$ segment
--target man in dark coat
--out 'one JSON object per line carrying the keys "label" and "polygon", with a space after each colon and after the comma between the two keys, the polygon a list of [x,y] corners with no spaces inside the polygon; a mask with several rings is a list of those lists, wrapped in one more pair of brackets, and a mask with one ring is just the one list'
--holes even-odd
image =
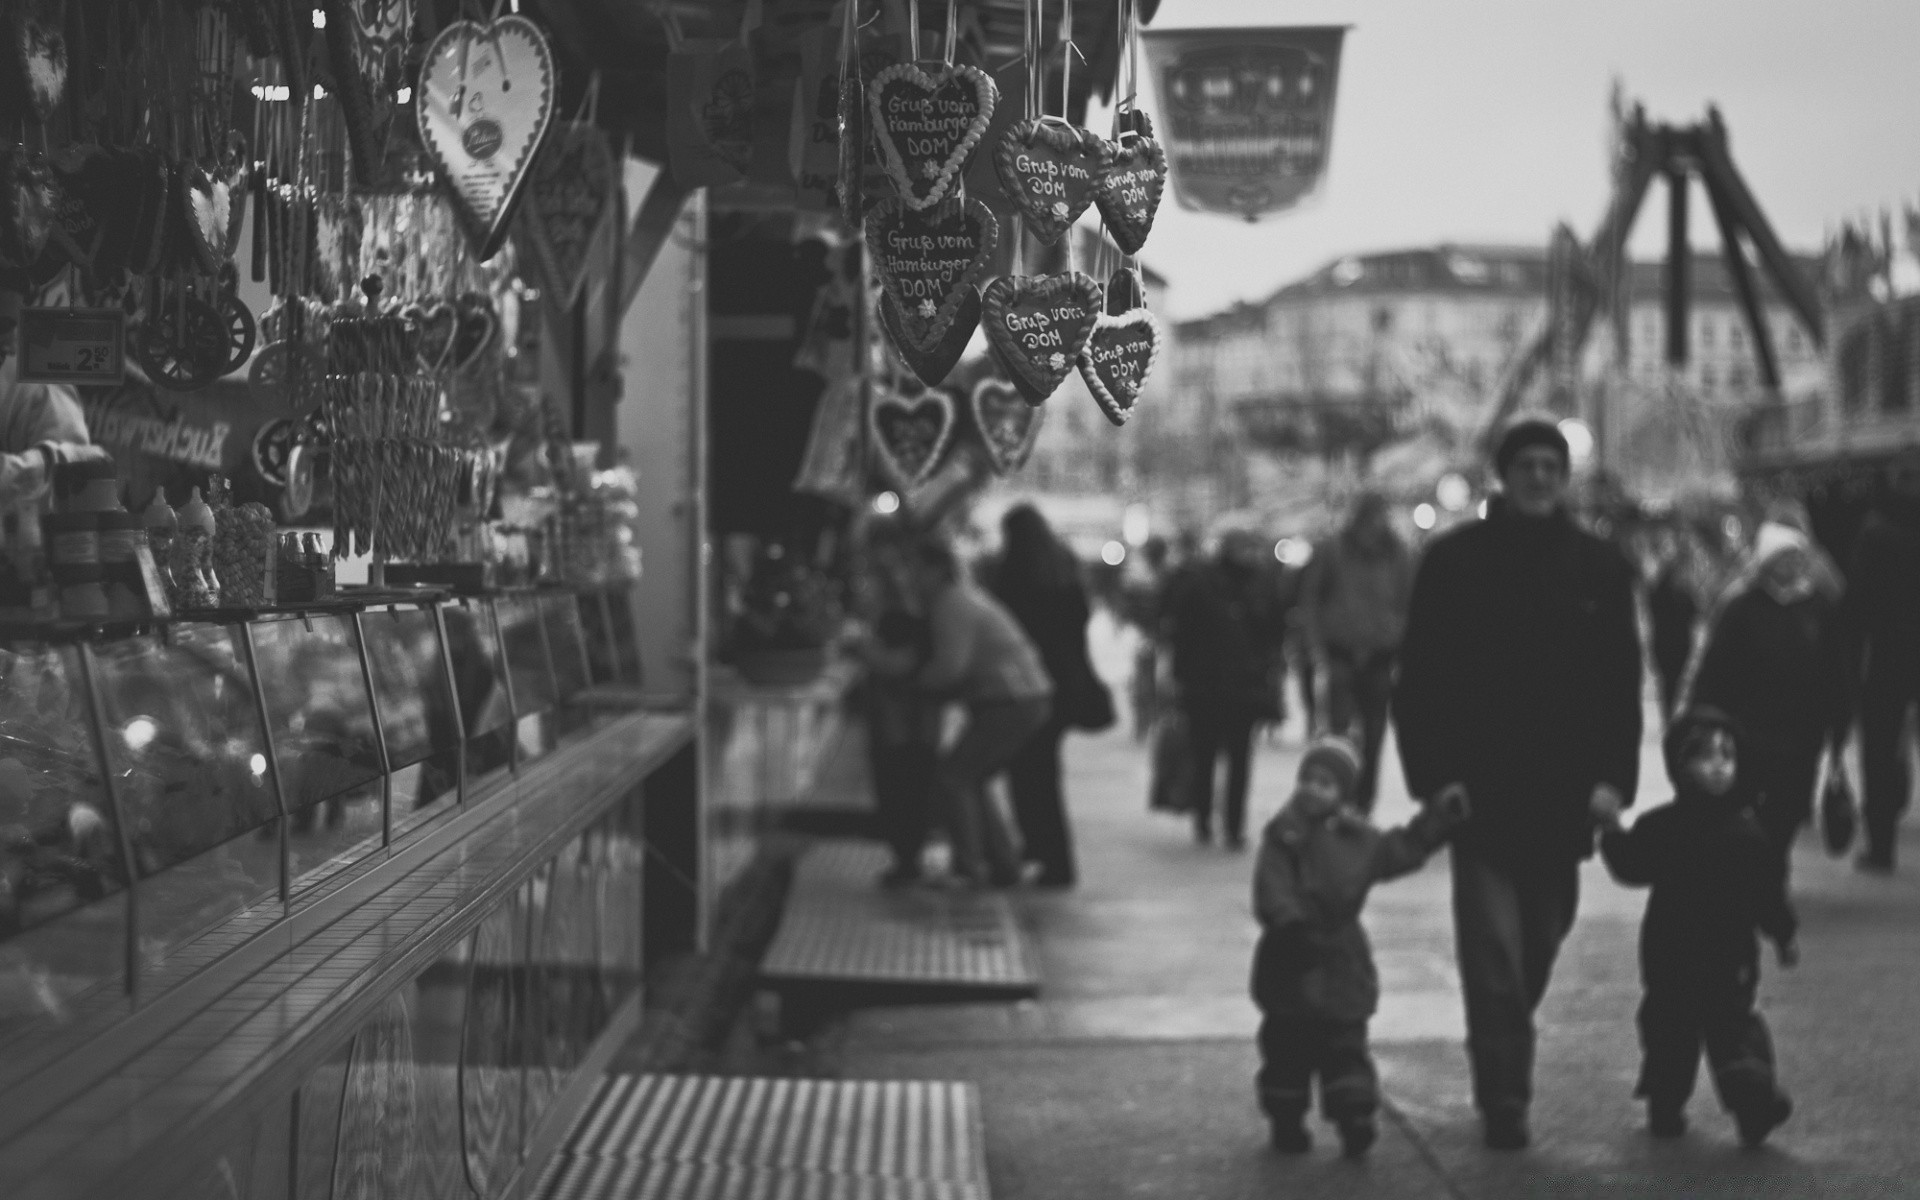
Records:
{"label": "man in dark coat", "polygon": [[1212,841],[1214,763],[1225,754],[1229,771],[1221,818],[1226,846],[1231,849],[1243,848],[1253,729],[1260,720],[1276,718],[1277,693],[1271,675],[1282,637],[1277,592],[1263,567],[1260,538],[1248,531],[1231,531],[1223,537],[1218,558],[1179,576],[1169,589],[1167,617],[1179,703],[1188,723],[1195,771],[1193,809],[1195,837],[1203,843]]}
{"label": "man in dark coat", "polygon": [[1549,419],[1515,421],[1502,438],[1495,458],[1504,493],[1492,502],[1486,519],[1453,530],[1430,545],[1416,575],[1393,706],[1403,766],[1411,794],[1426,801],[1464,793],[1470,816],[1453,840],[1452,865],[1456,947],[1465,998],[1475,1097],[1491,1148],[1525,1148],[1534,1043],[1533,1016],[1577,907],[1579,862],[1592,853],[1595,821],[1628,806],[1636,788],[1641,727],[1641,653],[1634,609],[1632,569],[1616,548],[1578,528],[1564,508],[1570,461],[1565,438]]}
{"label": "man in dark coat", "polygon": [[1863,784],[1862,810],[1865,844],[1859,862],[1861,869],[1884,874],[1893,871],[1897,826],[1910,797],[1912,783],[1907,768],[1908,740],[1905,732],[1907,715],[1920,700],[1920,521],[1915,512],[1920,506],[1911,496],[1897,496],[1881,503],[1868,517],[1857,537],[1849,564],[1846,608],[1853,639],[1848,662],[1858,672]]}

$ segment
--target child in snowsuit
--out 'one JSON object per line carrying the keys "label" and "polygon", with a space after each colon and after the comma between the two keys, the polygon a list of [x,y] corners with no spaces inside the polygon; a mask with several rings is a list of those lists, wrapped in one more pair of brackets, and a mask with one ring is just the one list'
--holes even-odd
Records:
{"label": "child in snowsuit", "polygon": [[1338,1130],[1348,1157],[1362,1156],[1374,1141],[1379,1083],[1367,1044],[1367,1024],[1378,1003],[1378,980],[1360,913],[1372,883],[1414,871],[1433,853],[1464,813],[1430,806],[1405,827],[1382,832],[1357,808],[1355,786],[1361,767],[1360,751],[1344,737],[1322,737],[1312,744],[1301,764],[1296,791],[1263,832],[1256,864],[1253,906],[1263,929],[1253,961],[1252,994],[1263,1015],[1258,1037],[1263,1064],[1256,1079],[1260,1104],[1270,1121],[1274,1148],[1291,1153],[1304,1153],[1312,1143],[1303,1122],[1310,1105],[1310,1084],[1318,1075],[1322,1113]]}
{"label": "child in snowsuit", "polygon": [[1777,1085],[1769,1029],[1754,1007],[1759,971],[1758,929],[1774,941],[1783,967],[1797,963],[1796,918],[1786,897],[1784,864],[1755,819],[1751,784],[1744,782],[1742,732],[1733,719],[1715,709],[1695,706],[1674,722],[1663,747],[1677,798],[1622,829],[1617,820],[1601,836],[1602,855],[1614,877],[1624,884],[1652,886],[1639,944],[1645,994],[1638,1015],[1644,1060],[1636,1094],[1647,1102],[1650,1134],[1659,1138],[1679,1137],[1687,1128],[1684,1109],[1693,1087],[1703,1045],[1721,1102],[1733,1115],[1743,1144],[1757,1147],[1791,1112],[1791,1102]]}

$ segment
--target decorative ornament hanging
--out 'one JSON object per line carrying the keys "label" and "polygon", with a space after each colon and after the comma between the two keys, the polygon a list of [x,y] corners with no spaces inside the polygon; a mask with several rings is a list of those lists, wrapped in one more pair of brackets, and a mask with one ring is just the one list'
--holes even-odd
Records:
{"label": "decorative ornament hanging", "polygon": [[986,377],[977,382],[970,396],[972,413],[990,464],[997,475],[1005,476],[1019,469],[1030,455],[1045,417],[1046,409],[1028,404],[1012,384],[994,377]]}
{"label": "decorative ornament hanging", "polygon": [[839,154],[835,189],[842,218],[850,228],[862,225],[864,203],[862,183],[869,140],[863,76],[853,19],[846,19],[846,39],[843,45],[839,97]]}
{"label": "decorative ornament hanging", "polygon": [[1158,359],[1161,339],[1158,323],[1148,310],[1139,306],[1119,316],[1100,315],[1078,360],[1079,372],[1097,403],[1114,426],[1125,425]]}
{"label": "decorative ornament hanging", "polygon": [[[873,208],[864,224],[865,240],[885,297],[892,302],[913,342],[923,346],[947,336],[971,293],[976,305],[973,323],[977,324],[978,286],[988,271],[999,242],[999,224],[993,213],[977,200],[953,198],[938,205],[916,210],[900,197],[888,197]],[[973,328],[967,325],[962,344]]]}
{"label": "decorative ornament hanging", "polygon": [[445,301],[436,301],[429,305],[415,305],[403,310],[403,315],[413,322],[419,331],[416,355],[420,369],[427,374],[438,374],[449,368],[459,323],[459,314],[453,305]]}
{"label": "decorative ornament hanging", "polygon": [[1112,151],[1105,140],[1058,117],[1044,116],[1018,122],[996,145],[993,158],[998,178],[1008,198],[1026,219],[1028,229],[1044,244],[1054,244],[1073,224],[1093,200],[1096,186],[1105,180]]}
{"label": "decorative ornament hanging", "polygon": [[1105,290],[1105,314],[1112,316],[1120,316],[1132,309],[1145,307],[1146,301],[1142,277],[1138,268],[1124,266],[1112,272]]}
{"label": "decorative ornament hanging", "polygon": [[868,410],[869,429],[882,469],[892,483],[905,492],[924,482],[938,467],[953,434],[956,415],[952,397],[943,390],[930,390],[908,396],[875,380]]}
{"label": "decorative ornament hanging", "polygon": [[490,259],[503,243],[515,205],[530,174],[535,154],[552,118],[556,88],[553,61],[544,33],[531,20],[509,15],[485,25],[467,21],[452,22],[429,44],[421,70],[416,105],[422,143],[441,168],[463,213],[479,259]]}
{"label": "decorative ornament hanging", "polygon": [[981,293],[977,287],[968,284],[962,290],[961,303],[943,332],[935,332],[923,326],[916,332],[917,318],[905,315],[890,295],[883,293],[879,302],[880,322],[896,350],[921,382],[929,386],[938,386],[959,362],[979,323],[982,310]]}
{"label": "decorative ornament hanging", "polygon": [[588,122],[568,122],[557,127],[547,138],[537,157],[520,219],[546,280],[543,289],[564,306],[571,306],[585,282],[587,262],[615,208],[616,168],[606,134]]}
{"label": "decorative ornament hanging", "polygon": [[1128,254],[1137,253],[1145,243],[1164,192],[1168,167],[1164,150],[1153,134],[1149,116],[1136,108],[1124,114],[1131,128],[1123,128],[1109,148],[1109,160],[1094,189],[1094,200],[1114,241]]}
{"label": "decorative ornament hanging", "polygon": [[1101,300],[1099,283],[1083,273],[1073,271],[1038,277],[1013,275],[996,278],[984,291],[982,324],[995,358],[1030,404],[1042,404],[1073,369],[1098,317]]}
{"label": "decorative ornament hanging", "polygon": [[67,0],[12,0],[0,22],[6,42],[4,49],[5,101],[0,107],[0,114],[26,113],[42,124],[50,120],[65,94],[68,74],[68,56],[65,36]]}
{"label": "decorative ornament hanging", "polygon": [[877,73],[867,89],[874,134],[884,156],[887,171],[900,197],[912,209],[928,208],[947,197],[986,131],[999,96],[993,79],[976,67],[941,64],[930,71],[915,63],[897,63]]}

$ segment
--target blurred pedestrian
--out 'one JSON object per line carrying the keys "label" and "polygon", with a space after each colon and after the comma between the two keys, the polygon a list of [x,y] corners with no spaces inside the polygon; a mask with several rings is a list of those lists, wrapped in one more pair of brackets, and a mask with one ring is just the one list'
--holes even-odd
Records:
{"label": "blurred pedestrian", "polygon": [[1123,619],[1134,628],[1137,636],[1129,685],[1134,740],[1144,741],[1158,714],[1160,703],[1158,684],[1161,651],[1160,636],[1160,607],[1170,569],[1168,541],[1155,534],[1147,539],[1138,555],[1128,556],[1122,592]]}
{"label": "blurred pedestrian", "polygon": [[1021,874],[1011,836],[986,790],[991,780],[1007,768],[1030,737],[1046,725],[1052,708],[1053,687],[1038,653],[1013,616],[992,597],[963,578],[951,548],[929,537],[915,544],[910,570],[919,606],[928,618],[931,643],[929,659],[912,677],[916,687],[930,699],[957,701],[964,706],[966,719],[955,741],[940,754],[932,782],[949,830],[956,875],[975,885],[1012,886]]}
{"label": "blurred pedestrian", "polygon": [[1112,724],[1112,699],[1092,667],[1086,636],[1090,612],[1078,561],[1034,507],[1020,503],[1002,517],[1002,551],[985,573],[988,590],[1008,609],[1037,650],[1053,686],[1053,702],[1050,717],[1016,754],[1007,768],[1010,798],[1021,837],[1023,861],[1038,868],[1037,885],[1068,888],[1076,882],[1076,864],[1062,784],[1061,744],[1067,730]]}
{"label": "blurred pedestrian", "polygon": [[1910,799],[1908,718],[1920,700],[1920,498],[1908,492],[1885,496],[1868,515],[1853,546],[1848,573],[1849,666],[1857,679],[1861,724],[1863,849],[1857,865],[1876,874],[1894,870],[1897,828]]}
{"label": "blurred pedestrian", "polygon": [[1243,849],[1254,725],[1277,717],[1273,669],[1282,635],[1271,578],[1264,570],[1263,539],[1247,530],[1232,530],[1223,535],[1215,558],[1177,576],[1170,586],[1168,621],[1178,702],[1187,721],[1193,758],[1193,826],[1197,841],[1209,844],[1213,836],[1215,764],[1224,755],[1227,765],[1227,782],[1220,816],[1224,842],[1229,849]]}
{"label": "blurred pedestrian", "polygon": [[1743,1144],[1756,1147],[1791,1114],[1792,1104],[1776,1082],[1773,1047],[1767,1025],[1754,1007],[1760,965],[1756,929],[1774,941],[1783,967],[1797,964],[1796,917],[1787,899],[1784,865],[1752,811],[1757,792],[1747,773],[1748,754],[1758,739],[1743,737],[1738,721],[1713,708],[1695,706],[1673,722],[1665,738],[1665,758],[1676,799],[1645,813],[1627,829],[1612,815],[1600,843],[1609,872],[1622,884],[1651,886],[1639,943],[1644,992],[1638,1018],[1644,1061],[1635,1094],[1647,1103],[1649,1133],[1658,1138],[1680,1137],[1686,1130],[1685,1105],[1693,1089],[1703,1047],[1722,1103],[1734,1115]]}
{"label": "blurred pedestrian", "polygon": [[1526,1147],[1537,1008],[1577,907],[1579,862],[1593,852],[1595,823],[1631,804],[1637,782],[1641,728],[1641,656],[1630,566],[1614,546],[1579,529],[1566,509],[1570,459],[1566,440],[1549,418],[1526,417],[1509,424],[1498,444],[1494,463],[1503,488],[1482,520],[1457,526],[1428,545],[1416,574],[1393,705],[1399,749],[1411,793],[1426,803],[1464,793],[1470,814],[1452,841],[1452,878],[1456,947],[1465,1000],[1474,1095],[1490,1149]]}
{"label": "blurred pedestrian", "polygon": [[1363,753],[1355,800],[1362,812],[1371,812],[1377,789],[1379,758],[1386,730],[1397,651],[1404,631],[1414,569],[1412,554],[1391,525],[1385,496],[1369,490],[1355,500],[1347,525],[1312,556],[1302,585],[1301,620],[1316,672],[1325,676],[1328,712],[1324,716],[1329,730],[1355,740]]}
{"label": "blurred pedestrian", "polygon": [[1379,1080],[1368,1048],[1367,1025],[1378,1004],[1378,977],[1360,914],[1372,885],[1417,870],[1437,848],[1459,815],[1436,805],[1422,810],[1408,825],[1385,832],[1375,829],[1357,803],[1356,789],[1361,765],[1358,748],[1342,737],[1324,737],[1313,741],[1302,760],[1294,793],[1263,831],[1255,868],[1254,909],[1262,930],[1255,954],[1250,990],[1262,1016],[1258,1037],[1262,1064],[1256,1080],[1259,1102],[1270,1123],[1273,1147],[1287,1153],[1304,1153],[1312,1144],[1304,1122],[1317,1076],[1322,1115],[1336,1127],[1349,1157],[1363,1155],[1374,1143]]}
{"label": "blurred pedestrian", "polygon": [[1688,701],[1727,712],[1745,728],[1750,740],[1741,772],[1757,795],[1758,820],[1785,863],[1796,832],[1810,816],[1822,758],[1830,751],[1836,762],[1850,723],[1844,644],[1838,622],[1838,606],[1820,586],[1806,536],[1789,525],[1766,522],[1757,531],[1748,582],[1720,610],[1709,633]]}

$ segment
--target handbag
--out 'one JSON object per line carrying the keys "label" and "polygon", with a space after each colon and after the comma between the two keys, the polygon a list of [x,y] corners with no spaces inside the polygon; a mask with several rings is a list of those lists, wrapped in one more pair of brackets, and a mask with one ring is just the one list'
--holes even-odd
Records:
{"label": "handbag", "polygon": [[1187,813],[1193,809],[1193,784],[1194,767],[1190,735],[1184,715],[1177,709],[1169,709],[1154,725],[1151,744],[1151,772],[1148,803],[1149,810],[1179,814]]}
{"label": "handbag", "polygon": [[1846,853],[1853,840],[1858,823],[1853,790],[1840,757],[1837,753],[1831,756],[1826,780],[1821,793],[1819,808],[1819,819],[1823,840],[1830,855],[1837,857]]}

